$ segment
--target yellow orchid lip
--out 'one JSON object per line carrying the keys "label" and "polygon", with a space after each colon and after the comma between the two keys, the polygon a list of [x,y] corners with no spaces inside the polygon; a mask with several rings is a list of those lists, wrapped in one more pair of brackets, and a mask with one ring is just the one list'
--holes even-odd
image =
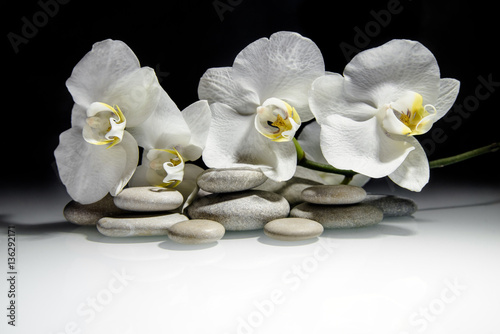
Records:
{"label": "yellow orchid lip", "polygon": [[294,108],[284,101],[276,98],[269,98],[261,106],[257,108],[257,114],[255,118],[255,127],[259,133],[275,142],[284,142],[291,141],[301,124],[300,117]]}
{"label": "yellow orchid lip", "polygon": [[437,112],[436,108],[430,104],[423,105],[423,98],[420,94],[413,92],[408,92],[396,101],[385,106],[385,114],[383,114],[383,125],[386,130],[391,133],[409,136],[424,134],[431,128],[436,116]]}
{"label": "yellow orchid lip", "polygon": [[105,103],[99,102],[93,102],[87,110],[87,116],[86,123],[83,130],[83,137],[88,142],[95,145],[110,145],[106,148],[110,148],[121,142],[126,125],[126,119],[120,108],[116,105],[113,107]]}
{"label": "yellow orchid lip", "polygon": [[[155,178],[150,180],[152,185],[160,187],[175,187],[182,182],[184,175],[184,168],[185,164],[184,157],[174,148],[172,149],[153,149],[148,152],[147,157],[150,161],[149,166],[156,176]],[[156,181],[161,177],[161,182]]]}

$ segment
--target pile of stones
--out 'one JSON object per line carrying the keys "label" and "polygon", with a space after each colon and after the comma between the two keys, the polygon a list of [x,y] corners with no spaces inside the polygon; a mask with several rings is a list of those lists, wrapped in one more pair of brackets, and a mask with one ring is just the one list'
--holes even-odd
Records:
{"label": "pile of stones", "polygon": [[319,180],[297,176],[286,182],[275,182],[269,179],[259,170],[248,168],[233,168],[229,169],[207,169],[198,176],[197,183],[200,189],[196,198],[185,209],[183,195],[175,189],[152,187],[134,187],[126,188],[115,197],[108,196],[96,203],[85,205],[72,201],[64,208],[64,216],[70,222],[81,225],[96,225],[99,232],[108,237],[122,237],[160,235],[165,235],[175,242],[188,244],[209,243],[217,241],[223,237],[226,231],[243,231],[263,229],[265,235],[273,239],[294,241],[318,237],[326,229],[350,228],[373,225],[382,221],[384,217],[412,215],[417,209],[416,203],[408,199],[384,195],[370,195],[361,187],[346,185],[325,185]]}

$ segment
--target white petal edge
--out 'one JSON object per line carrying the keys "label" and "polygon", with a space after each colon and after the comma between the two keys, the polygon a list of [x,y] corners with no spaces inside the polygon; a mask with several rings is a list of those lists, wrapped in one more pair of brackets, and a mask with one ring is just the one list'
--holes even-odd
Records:
{"label": "white petal edge", "polygon": [[74,68],[70,77],[65,83],[75,102],[84,107],[88,107],[90,103],[98,101],[104,91],[117,80],[126,74],[139,68],[140,66],[138,59],[133,52],[124,42],[115,40],[108,39],[103,41],[95,43],[92,48],[77,64]]}
{"label": "white petal edge", "polygon": [[408,141],[416,148],[410,152],[404,161],[393,173],[389,174],[389,178],[395,183],[402,187],[415,192],[420,192],[429,181],[429,177],[430,175],[428,159],[423,149],[417,140],[412,137],[408,137]]}
{"label": "white petal edge", "polygon": [[415,148],[406,141],[392,139],[385,133],[375,118],[362,122],[357,122],[341,116],[331,115],[321,127],[320,141],[323,154],[327,161],[333,166],[340,169],[352,170],[373,178],[378,178],[386,176],[398,168],[409,153]]}

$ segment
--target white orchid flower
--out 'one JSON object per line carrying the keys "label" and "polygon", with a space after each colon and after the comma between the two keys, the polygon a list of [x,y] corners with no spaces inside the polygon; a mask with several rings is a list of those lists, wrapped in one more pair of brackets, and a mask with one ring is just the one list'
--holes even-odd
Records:
{"label": "white orchid flower", "polygon": [[324,63],[320,50],[311,40],[291,32],[277,32],[269,38],[262,38],[250,44],[237,55],[232,67],[210,68],[201,78],[198,89],[199,98],[206,100],[211,104],[212,114],[212,122],[203,156],[204,163],[209,167],[222,168],[242,166],[260,168],[269,178],[279,181],[290,179],[294,174],[296,166],[296,152],[292,139],[303,121],[311,120],[313,116],[309,108],[308,95],[312,82],[317,78],[325,74]]}
{"label": "white orchid flower", "polygon": [[154,72],[151,68],[141,67],[137,58],[130,48],[122,41],[106,40],[96,43],[93,47],[74,68],[72,74],[66,83],[75,103],[72,112],[72,127],[61,134],[59,144],[54,153],[60,176],[69,194],[75,201],[85,204],[96,202],[105,196],[108,192],[113,196],[120,192],[132,176],[137,166],[139,155],[137,142],[128,130],[141,124],[152,114],[158,103],[161,89]]}
{"label": "white orchid flower", "polygon": [[[201,100],[194,103],[187,107],[181,112],[165,91],[162,91],[157,109],[142,125],[130,130],[140,146],[144,148],[141,165],[137,169],[130,182],[131,186],[142,186],[151,185],[161,187],[176,187],[183,181],[188,161],[196,161],[201,157],[205,144],[209,129],[211,118],[210,108],[207,101]],[[189,169],[197,172],[197,169]]]}
{"label": "white orchid flower", "polygon": [[429,166],[425,152],[414,136],[424,133],[451,108],[457,96],[460,83],[454,79],[441,79],[438,64],[432,53],[420,43],[407,40],[393,40],[379,47],[359,53],[345,68],[343,75],[337,74],[324,75],[313,83],[310,99],[311,109],[321,127],[321,150],[328,163],[339,169],[349,169],[374,178],[387,176],[398,185],[413,191],[420,191],[429,180]]}

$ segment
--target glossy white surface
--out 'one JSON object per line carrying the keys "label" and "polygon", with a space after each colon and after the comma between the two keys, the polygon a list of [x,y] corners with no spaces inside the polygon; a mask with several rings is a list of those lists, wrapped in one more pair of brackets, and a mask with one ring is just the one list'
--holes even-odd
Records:
{"label": "glossy white surface", "polygon": [[8,282],[3,278],[0,288],[2,314],[1,333],[118,333],[122,334],[153,333],[392,333],[498,333],[500,308],[500,214],[500,193],[497,186],[433,185],[418,194],[410,194],[421,209],[411,217],[385,219],[379,226],[348,230],[329,230],[315,240],[304,242],[279,242],[266,237],[263,232],[229,232],[216,244],[191,246],[177,244],[164,237],[149,237],[114,239],[103,236],[93,227],[80,227],[63,222],[62,209],[69,199],[61,187],[32,190],[3,190],[1,194],[0,259],[3,275],[7,277],[7,232],[9,224],[16,224],[16,328],[8,325]]}

